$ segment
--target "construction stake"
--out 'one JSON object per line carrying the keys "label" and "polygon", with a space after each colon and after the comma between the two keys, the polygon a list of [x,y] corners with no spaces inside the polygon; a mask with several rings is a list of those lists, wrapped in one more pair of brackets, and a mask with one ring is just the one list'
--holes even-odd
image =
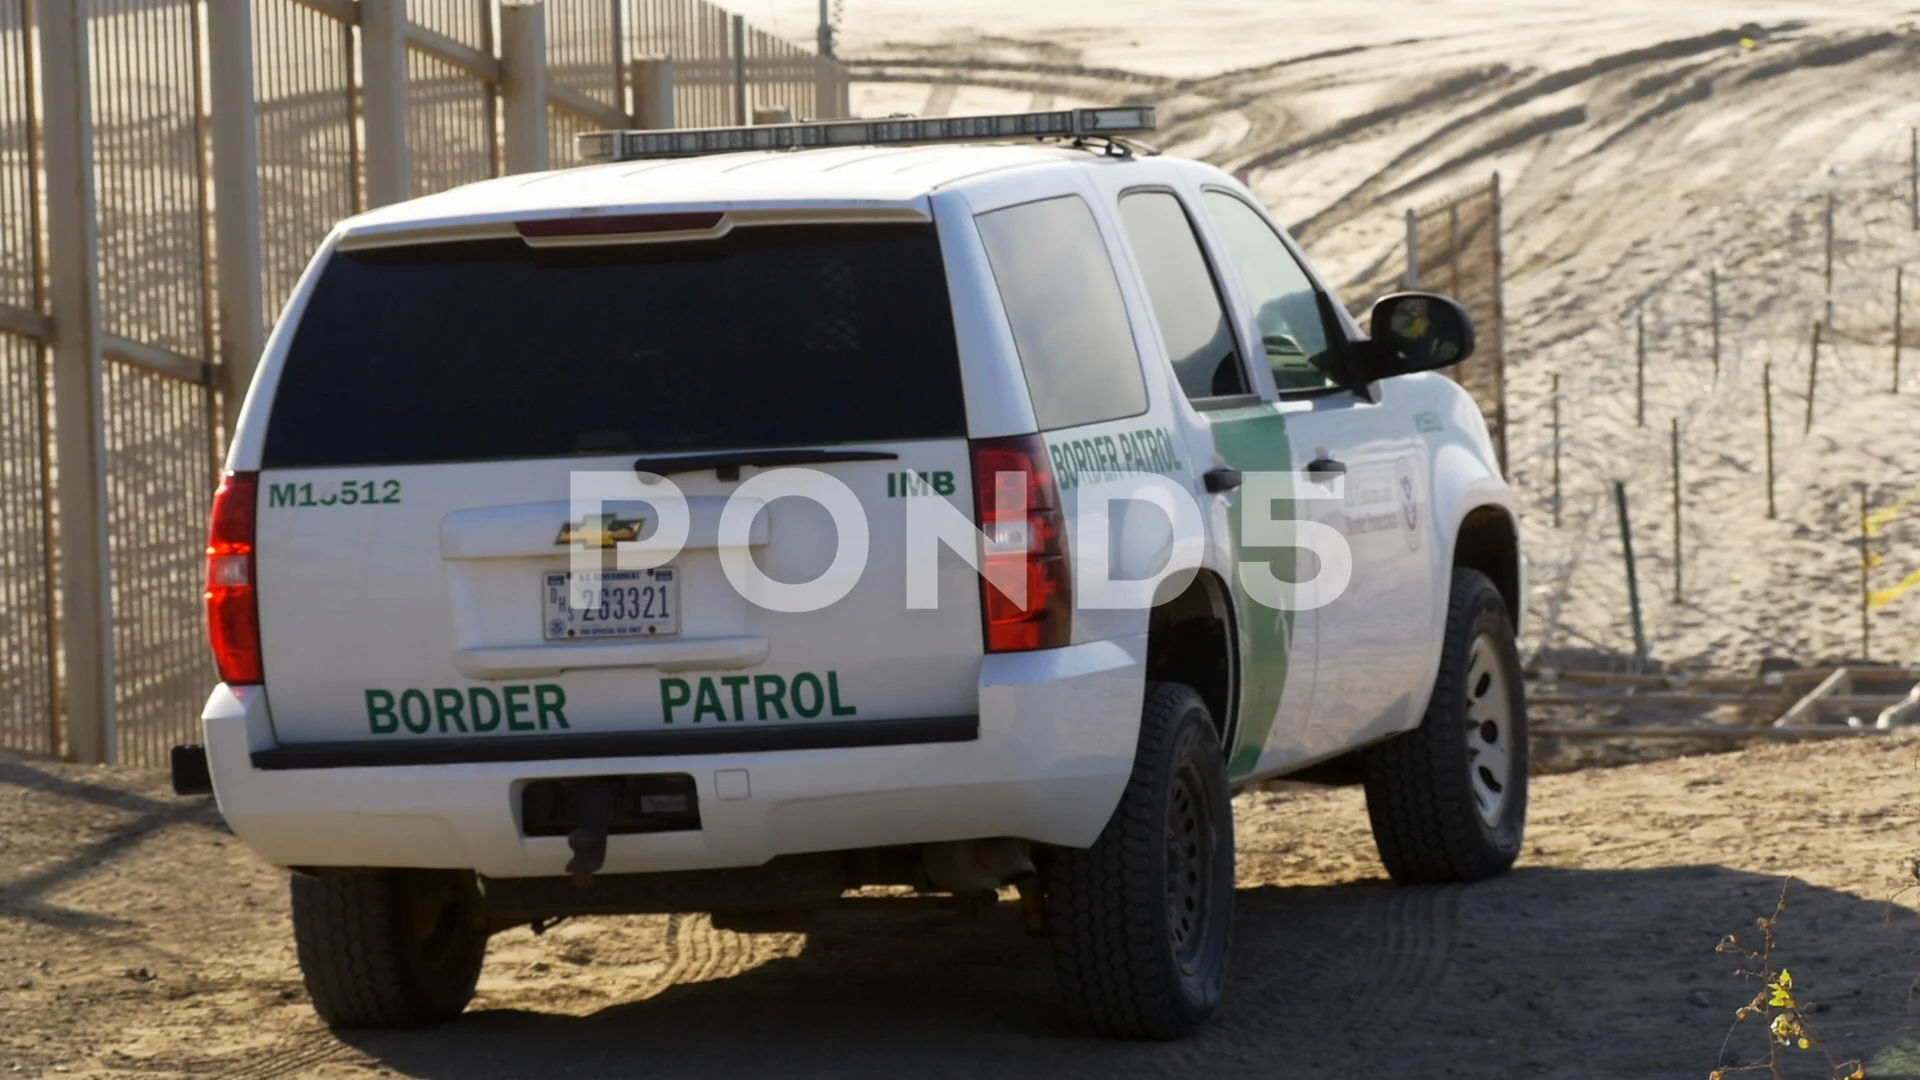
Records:
{"label": "construction stake", "polygon": [[1804,432],[1810,432],[1814,417],[1815,393],[1817,382],[1817,372],[1820,353],[1822,326],[1817,322],[1813,328]]}
{"label": "construction stake", "polygon": [[1870,620],[1871,594],[1869,584],[1870,557],[1869,541],[1868,493],[1866,483],[1859,484],[1861,552],[1860,559],[1860,598],[1861,660],[1870,661]]}
{"label": "construction stake", "polygon": [[1763,364],[1763,408],[1765,433],[1767,493],[1767,518],[1776,519],[1773,415],[1771,407],[1771,363]]}
{"label": "construction stake", "polygon": [[1682,578],[1682,493],[1680,439],[1677,416],[1671,419],[1673,542],[1674,603],[1683,603]]}
{"label": "construction stake", "polygon": [[1720,374],[1721,362],[1721,345],[1720,310],[1717,267],[1710,270],[1710,300],[1711,352],[1713,375],[1716,383]]}
{"label": "construction stake", "polygon": [[1635,650],[1636,671],[1643,671],[1648,665],[1648,654],[1637,582],[1637,575],[1631,539],[1630,521],[1626,489],[1623,481],[1615,481],[1615,499],[1623,549]]}
{"label": "construction stake", "polygon": [[1563,501],[1561,477],[1561,417],[1559,387],[1559,376],[1556,372],[1552,377],[1551,408],[1552,441],[1553,523],[1555,528],[1562,527]]}
{"label": "construction stake", "polygon": [[1636,353],[1636,426],[1645,427],[1645,330],[1644,307],[1637,312]]}
{"label": "construction stake", "polygon": [[1903,318],[1904,268],[1897,268],[1893,316],[1893,355],[1892,392],[1898,394],[1900,389],[1900,373],[1903,344]]}
{"label": "construction stake", "polygon": [[1835,308],[1834,281],[1835,227],[1837,193],[1830,188],[1827,194],[1825,216],[1825,309],[1824,326],[1829,331],[1834,330]]}

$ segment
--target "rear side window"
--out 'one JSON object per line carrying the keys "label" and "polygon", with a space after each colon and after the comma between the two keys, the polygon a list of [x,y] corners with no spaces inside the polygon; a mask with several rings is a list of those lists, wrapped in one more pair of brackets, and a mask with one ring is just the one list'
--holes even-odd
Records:
{"label": "rear side window", "polygon": [[335,254],[323,271],[290,346],[270,417],[262,464],[272,468],[552,457],[586,453],[694,451],[964,436],[966,428],[952,318],[937,236],[931,224],[738,227],[720,240],[536,249],[517,239],[454,242]]}
{"label": "rear side window", "polygon": [[1192,225],[1176,196],[1160,190],[1127,194],[1119,203],[1127,236],[1144,279],[1172,366],[1187,397],[1192,400],[1248,394],[1250,387],[1217,286]]}
{"label": "rear side window", "polygon": [[1126,309],[1109,255],[1088,205],[1076,196],[1064,196],[980,214],[976,219],[1023,367],[1039,428],[1051,430],[1134,416],[1147,410],[1145,385]]}

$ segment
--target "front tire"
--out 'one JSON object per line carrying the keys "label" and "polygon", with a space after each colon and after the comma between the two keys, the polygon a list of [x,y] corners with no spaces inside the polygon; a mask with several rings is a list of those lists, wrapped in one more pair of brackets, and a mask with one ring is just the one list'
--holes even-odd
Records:
{"label": "front tire", "polygon": [[459,1016],[473,997],[488,938],[473,876],[453,871],[387,870],[325,873],[319,876],[294,875],[291,885],[292,913],[298,956],[308,994],[321,1020],[334,1027],[404,1028],[431,1025]]}
{"label": "front tire", "polygon": [[1526,706],[1513,630],[1504,601],[1490,579],[1475,570],[1455,569],[1442,657],[1433,693],[1421,726],[1361,752],[1361,764],[1375,845],[1391,878],[1400,885],[1479,881],[1510,869],[1521,849],[1527,806],[1528,741]]}
{"label": "front tire", "polygon": [[1051,850],[1046,869],[1046,901],[1056,973],[1071,1015],[1094,1033],[1112,1038],[1171,1039],[1194,1033],[1219,1005],[1225,976],[1235,883],[1232,810],[1223,754],[1214,722],[1198,693],[1182,684],[1160,683],[1147,685],[1138,750],[1131,778],[1110,821],[1091,848]]}

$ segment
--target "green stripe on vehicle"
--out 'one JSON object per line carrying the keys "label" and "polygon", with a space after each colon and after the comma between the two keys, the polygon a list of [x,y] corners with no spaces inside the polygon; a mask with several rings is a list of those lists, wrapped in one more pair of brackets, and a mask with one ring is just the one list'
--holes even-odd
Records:
{"label": "green stripe on vehicle", "polygon": [[[1238,634],[1241,663],[1240,725],[1229,763],[1229,778],[1237,781],[1253,773],[1276,720],[1291,664],[1294,613],[1262,605],[1249,596],[1237,575],[1230,584],[1239,618]],[[1229,466],[1242,472],[1291,471],[1291,452],[1284,415],[1272,404],[1264,404],[1209,413],[1217,450]],[[1244,498],[1236,495],[1229,511],[1235,568],[1249,561],[1271,563],[1274,574],[1284,581],[1295,580],[1296,549],[1290,548],[1248,548],[1242,545]],[[1289,499],[1273,516],[1280,520],[1296,514],[1295,504]]]}

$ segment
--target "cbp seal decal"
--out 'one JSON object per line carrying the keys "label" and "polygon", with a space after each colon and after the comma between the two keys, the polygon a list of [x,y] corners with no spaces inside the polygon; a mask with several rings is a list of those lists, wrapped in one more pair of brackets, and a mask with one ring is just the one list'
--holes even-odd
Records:
{"label": "cbp seal decal", "polygon": [[1404,458],[1396,462],[1395,468],[1400,506],[1400,517],[1409,551],[1418,551],[1421,543],[1420,523],[1421,515],[1421,498],[1418,474],[1412,460]]}

